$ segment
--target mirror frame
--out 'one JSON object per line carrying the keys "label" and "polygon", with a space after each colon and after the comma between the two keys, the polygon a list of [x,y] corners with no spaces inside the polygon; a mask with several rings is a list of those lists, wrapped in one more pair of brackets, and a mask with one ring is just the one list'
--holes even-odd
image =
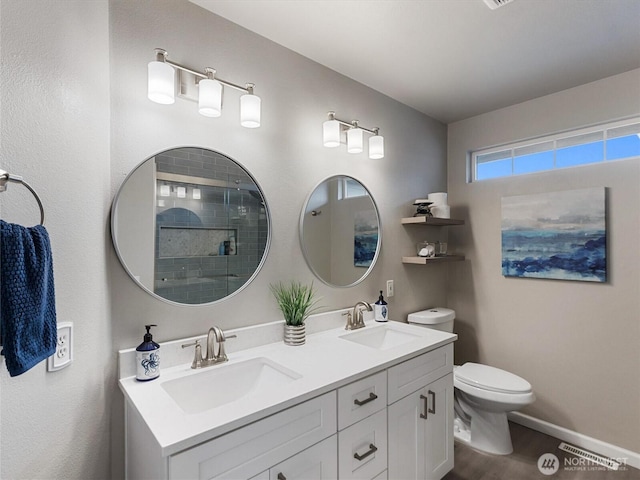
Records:
{"label": "mirror frame", "polygon": [[[167,304],[184,307],[199,307],[215,305],[231,298],[243,291],[246,287],[252,283],[263,267],[266,261],[270,248],[272,236],[272,223],[270,209],[263,191],[253,175],[238,161],[221,152],[208,147],[187,145],[173,147],[158,151],[137,164],[127,175],[120,185],[116,194],[111,204],[110,217],[110,229],[112,244],[121,265],[124,270],[137,286],[153,297]],[[211,151],[231,161],[240,167],[248,176],[253,182],[260,193],[264,205],[267,224],[267,238],[262,258],[253,273],[241,287],[224,297],[212,302],[193,304],[176,302],[160,296],[136,279],[128,267],[123,257],[115,237],[115,213],[116,207],[122,193],[124,185],[134,173],[148,161],[157,156],[166,152],[184,148],[192,148]]]}
{"label": "mirror frame", "polygon": [[[299,240],[304,259],[310,269],[317,278],[325,284],[331,287],[338,288],[349,288],[357,285],[361,283],[369,276],[376,265],[382,248],[382,225],[379,208],[370,190],[366,187],[362,181],[350,175],[344,174],[336,174],[325,178],[316,184],[306,198],[303,205],[299,220]],[[376,247],[376,251],[370,265],[362,276],[352,283],[345,285],[337,285],[329,282],[321,276],[310,262],[308,253],[304,243],[304,223],[305,215],[310,199],[319,187],[324,183],[330,180],[340,178],[347,178],[358,182],[366,191],[374,207],[378,224],[378,239]]]}

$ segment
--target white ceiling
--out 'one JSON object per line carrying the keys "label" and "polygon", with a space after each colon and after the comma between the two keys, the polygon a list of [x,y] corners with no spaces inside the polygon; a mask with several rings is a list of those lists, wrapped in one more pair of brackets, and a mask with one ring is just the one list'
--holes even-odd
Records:
{"label": "white ceiling", "polygon": [[495,10],[489,9],[482,0],[190,0],[200,6],[443,122],[448,123],[590,82],[640,67],[640,0],[515,0]]}

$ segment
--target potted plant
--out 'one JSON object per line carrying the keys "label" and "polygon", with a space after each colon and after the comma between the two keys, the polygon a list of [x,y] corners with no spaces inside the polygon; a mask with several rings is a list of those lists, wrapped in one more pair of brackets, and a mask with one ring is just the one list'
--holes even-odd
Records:
{"label": "potted plant", "polygon": [[316,309],[317,302],[313,288],[313,283],[309,286],[296,281],[292,281],[285,285],[280,282],[274,285],[270,285],[271,290],[277,301],[280,309],[284,316],[285,321],[284,332],[284,342],[288,345],[301,345],[305,343],[305,321]]}

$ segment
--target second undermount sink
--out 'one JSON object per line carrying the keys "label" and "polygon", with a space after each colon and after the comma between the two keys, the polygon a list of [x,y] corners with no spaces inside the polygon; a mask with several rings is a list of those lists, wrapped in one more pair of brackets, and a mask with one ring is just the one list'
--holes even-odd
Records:
{"label": "second undermount sink", "polygon": [[267,392],[283,386],[300,378],[300,374],[266,358],[262,357],[235,363],[229,363],[205,368],[197,373],[162,383],[162,387],[186,414],[200,413],[240,399],[247,396]]}
{"label": "second undermount sink", "polygon": [[415,340],[422,336],[400,330],[391,324],[384,324],[386,325],[373,327],[369,329],[365,328],[341,336],[340,338],[346,340],[360,344],[369,347],[382,350],[393,348]]}

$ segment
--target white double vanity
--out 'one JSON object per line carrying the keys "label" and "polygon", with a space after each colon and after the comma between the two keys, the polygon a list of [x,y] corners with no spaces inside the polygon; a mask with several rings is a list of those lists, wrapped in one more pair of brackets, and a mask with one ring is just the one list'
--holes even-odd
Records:
{"label": "white double vanity", "polygon": [[188,339],[162,344],[161,353],[163,368],[160,378],[149,382],[137,382],[133,373],[135,350],[120,351],[120,386],[126,398],[126,471],[128,479],[243,479],[266,480],[321,479],[440,479],[453,467],[453,343],[457,335],[395,322],[381,324],[368,320],[365,328],[345,332],[343,310],[312,316],[307,322],[308,335],[305,346],[291,347],[282,343],[282,322],[228,331],[238,337],[226,341],[228,363],[200,369],[191,369],[192,348],[182,349],[180,345],[196,339]]}

